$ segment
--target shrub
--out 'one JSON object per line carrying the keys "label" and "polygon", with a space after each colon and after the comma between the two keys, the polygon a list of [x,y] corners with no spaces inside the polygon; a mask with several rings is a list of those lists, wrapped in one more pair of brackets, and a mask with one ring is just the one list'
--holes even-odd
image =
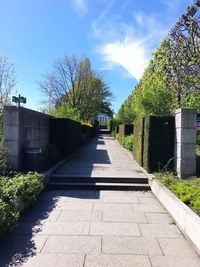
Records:
{"label": "shrub", "polygon": [[13,212],[10,207],[9,204],[5,203],[1,198],[0,200],[0,235],[4,234],[6,231],[11,230],[13,229],[16,224],[17,221],[19,217],[19,214],[17,212]]}
{"label": "shrub", "polygon": [[32,173],[30,172],[26,174],[27,175],[22,174],[11,179],[8,179],[7,182],[4,182],[4,185],[2,190],[4,195],[9,199],[11,203],[15,206],[16,201],[19,197],[20,198],[25,202],[28,204],[32,204],[37,198],[37,197],[41,192],[43,188],[43,175],[36,173]]}
{"label": "shrub", "polygon": [[123,147],[131,151],[133,150],[133,144],[134,138],[133,134],[130,135],[123,138]]}
{"label": "shrub", "polygon": [[155,176],[165,185],[181,200],[186,204],[192,208],[196,213],[200,215],[200,178],[195,178],[186,180],[182,180],[177,177],[176,177],[169,173],[155,173]]}

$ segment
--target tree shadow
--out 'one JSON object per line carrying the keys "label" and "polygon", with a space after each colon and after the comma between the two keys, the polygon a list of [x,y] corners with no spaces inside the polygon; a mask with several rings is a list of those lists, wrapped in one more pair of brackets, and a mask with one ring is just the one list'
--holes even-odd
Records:
{"label": "tree shadow", "polygon": [[12,233],[8,233],[1,237],[0,238],[0,267],[20,266],[28,260],[28,258],[32,257],[38,253],[40,253],[48,237],[48,234],[39,234],[42,230],[42,226],[45,225],[45,222],[56,222],[59,215],[60,215],[61,209],[56,209],[56,207],[59,203],[60,199],[62,201],[60,203],[65,203],[65,196],[66,198],[66,204],[69,197],[79,199],[100,199],[100,191],[96,190],[56,190],[52,191],[50,190],[43,193],[35,204],[35,206],[24,212],[21,216],[17,226]]}
{"label": "tree shadow", "polygon": [[62,195],[58,192],[45,192],[41,195],[39,199],[35,204],[35,206],[24,212],[21,216],[16,228],[10,233],[5,234],[0,237],[0,267],[14,266],[18,266],[27,260],[27,258],[34,256],[39,251],[46,240],[46,236],[36,236],[41,230],[41,228],[45,220],[47,220],[56,206],[57,202]]}

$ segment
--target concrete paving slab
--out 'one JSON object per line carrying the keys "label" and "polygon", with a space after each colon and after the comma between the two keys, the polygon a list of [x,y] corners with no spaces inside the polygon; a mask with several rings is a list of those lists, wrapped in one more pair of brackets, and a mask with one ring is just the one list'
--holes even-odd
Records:
{"label": "concrete paving slab", "polygon": [[73,211],[74,210],[79,211],[77,210],[82,211],[92,211],[93,207],[93,203],[89,203],[75,202],[68,202],[66,203],[58,204],[55,208],[55,210],[69,210]]}
{"label": "concrete paving slab", "polygon": [[71,254],[76,253],[80,254],[87,253],[100,253],[101,251],[101,237],[99,236],[50,236],[44,246],[42,250],[42,253],[67,253]]}
{"label": "concrete paving slab", "polygon": [[163,255],[163,254],[156,239],[154,238],[142,237],[138,237],[112,236],[103,236],[102,243],[103,241],[102,251],[103,253],[118,254],[128,254],[143,255],[141,254],[148,255]]}
{"label": "concrete paving slab", "polygon": [[146,204],[157,204],[158,202],[158,200],[154,198],[150,197],[148,197],[138,196],[139,203]]}
{"label": "concrete paving slab", "polygon": [[161,204],[160,205],[158,201],[157,203],[153,204],[155,203],[143,204],[132,204],[133,210],[136,211],[151,212],[157,212],[159,213],[164,212],[162,213],[167,213],[167,212]]}
{"label": "concrete paving slab", "polygon": [[102,212],[100,211],[93,211],[95,212],[87,211],[61,211],[61,213],[58,219],[58,221],[63,222],[71,221],[74,222],[97,222],[102,221]]}
{"label": "concrete paving slab", "polygon": [[103,198],[103,202],[112,203],[139,203],[139,201],[137,197],[121,196],[104,196]]}
{"label": "concrete paving slab", "polygon": [[103,211],[105,210],[114,212],[115,211],[125,211],[123,210],[131,212],[132,210],[131,204],[114,203],[94,203],[93,210],[96,211]]}
{"label": "concrete paving slab", "polygon": [[197,253],[195,252],[193,248],[189,243],[189,242],[183,239],[169,238],[157,238],[158,241],[164,254],[164,255],[171,256],[191,257],[199,257]]}
{"label": "concrete paving slab", "polygon": [[199,267],[200,265],[200,259],[185,257],[167,256],[150,256],[150,259],[153,267],[189,267],[187,266],[194,267]]}
{"label": "concrete paving slab", "polygon": [[119,211],[115,211],[113,212],[109,210],[110,211],[105,210],[104,212],[103,210],[103,221],[118,222],[141,222],[146,223],[148,222],[144,212],[136,212],[123,210]]}
{"label": "concrete paving slab", "polygon": [[9,237],[8,238],[4,237],[5,238],[1,239],[0,253],[0,259],[2,259],[8,253],[19,253],[23,254],[23,253],[31,255],[31,253],[41,252],[41,250],[43,247],[48,238],[49,237],[44,235],[42,236],[34,236],[20,235],[22,236],[14,235],[9,235]]}
{"label": "concrete paving slab", "polygon": [[135,223],[123,223],[105,222],[91,222],[90,233],[90,235],[104,235],[102,236],[108,235],[127,236],[141,236],[140,231],[137,224]]}
{"label": "concrete paving slab", "polygon": [[44,235],[88,235],[89,233],[90,223],[88,222],[63,222],[57,221],[59,222],[45,222],[41,229],[41,231],[37,234]]}
{"label": "concrete paving slab", "polygon": [[148,223],[159,224],[171,224],[173,221],[169,214],[165,213],[151,213],[147,212],[146,214],[145,212],[146,218],[147,216]]}
{"label": "concrete paving slab", "polygon": [[61,267],[83,267],[84,263],[84,260],[85,256],[80,254],[56,254],[36,254],[36,255],[28,259],[28,261],[23,264],[23,267],[31,267],[35,266],[36,267],[56,267],[54,266]]}
{"label": "concrete paving slab", "polygon": [[150,261],[148,257],[149,256],[135,255],[114,255],[96,254],[88,254],[90,255],[86,255],[85,267],[131,267],[135,266],[140,267],[150,267],[151,265]]}
{"label": "concrete paving slab", "polygon": [[141,229],[142,236],[153,237],[161,237],[178,238],[183,238],[182,234],[176,225],[160,224],[144,224],[140,223],[139,225],[140,231]]}

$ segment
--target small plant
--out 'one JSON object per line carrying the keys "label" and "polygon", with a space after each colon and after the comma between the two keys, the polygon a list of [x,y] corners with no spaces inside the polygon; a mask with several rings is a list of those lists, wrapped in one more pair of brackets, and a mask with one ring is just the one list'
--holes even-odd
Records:
{"label": "small plant", "polygon": [[122,142],[123,147],[131,151],[133,151],[133,146],[134,138],[133,134],[130,135],[123,138],[123,144]]}

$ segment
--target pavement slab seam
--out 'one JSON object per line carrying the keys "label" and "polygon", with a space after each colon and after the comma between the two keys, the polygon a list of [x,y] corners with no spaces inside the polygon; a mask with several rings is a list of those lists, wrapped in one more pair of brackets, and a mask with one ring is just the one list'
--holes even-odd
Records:
{"label": "pavement slab seam", "polygon": [[161,246],[159,242],[158,243],[158,238],[157,237],[155,238],[161,251],[164,257],[164,255],[165,255]]}
{"label": "pavement slab seam", "polygon": [[84,267],[86,262],[86,252],[84,255],[84,259],[83,266]]}

